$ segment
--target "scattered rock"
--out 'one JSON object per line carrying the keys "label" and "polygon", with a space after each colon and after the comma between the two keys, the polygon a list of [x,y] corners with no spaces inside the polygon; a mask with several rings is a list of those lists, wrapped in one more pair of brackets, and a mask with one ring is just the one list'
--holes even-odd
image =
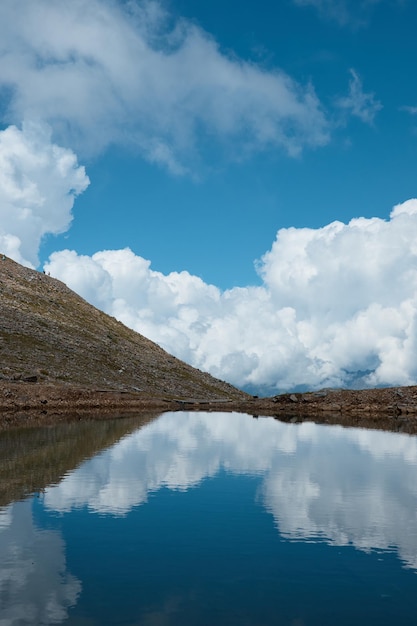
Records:
{"label": "scattered rock", "polygon": [[321,407],[322,412],[323,411],[336,412],[340,412],[342,408],[341,404],[331,403],[327,404],[323,404]]}
{"label": "scattered rock", "polygon": [[25,376],[21,379],[25,382],[34,383],[38,382],[38,376],[36,375],[27,375],[29,376]]}

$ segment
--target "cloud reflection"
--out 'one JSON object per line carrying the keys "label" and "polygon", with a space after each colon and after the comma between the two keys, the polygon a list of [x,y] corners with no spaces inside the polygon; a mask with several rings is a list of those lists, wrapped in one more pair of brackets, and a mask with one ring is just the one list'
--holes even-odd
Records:
{"label": "cloud reflection", "polygon": [[21,501],[0,509],[0,622],[1,626],[40,624],[46,625],[63,623],[68,617],[68,609],[75,604],[81,590],[81,582],[67,571],[65,555],[65,545],[60,533],[52,530],[41,530],[35,526],[32,516],[31,500]]}
{"label": "cloud reflection", "polygon": [[262,502],[274,517],[279,532],[289,540],[321,540],[337,545],[352,545],[361,550],[396,550],[406,566],[417,569],[417,483],[415,479],[417,463],[417,439],[407,435],[312,424],[284,424],[270,418],[255,420],[249,416],[223,413],[168,413],[82,465],[59,484],[46,489],[45,504],[48,508],[62,512],[78,507],[87,507],[94,512],[125,516],[133,507],[147,502],[148,495],[164,487],[174,490],[186,490],[215,475],[221,469],[234,473],[256,474],[262,477]]}

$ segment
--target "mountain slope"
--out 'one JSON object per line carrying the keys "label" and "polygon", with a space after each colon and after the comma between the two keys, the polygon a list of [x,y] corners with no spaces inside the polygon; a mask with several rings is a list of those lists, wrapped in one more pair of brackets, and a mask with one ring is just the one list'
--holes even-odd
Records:
{"label": "mountain slope", "polygon": [[139,391],[149,396],[172,398],[181,396],[209,399],[243,399],[246,394],[223,382],[184,363],[166,352],[155,344],[89,304],[60,281],[44,274],[24,267],[0,255],[0,378],[7,381],[18,380],[35,380],[39,382],[81,386],[88,388]]}

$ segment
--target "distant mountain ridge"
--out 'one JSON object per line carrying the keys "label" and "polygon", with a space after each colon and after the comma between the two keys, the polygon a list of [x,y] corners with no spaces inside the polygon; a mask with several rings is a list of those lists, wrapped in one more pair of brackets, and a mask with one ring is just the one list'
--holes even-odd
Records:
{"label": "distant mountain ridge", "polygon": [[89,304],[60,281],[37,271],[26,268],[1,254],[0,259],[0,351],[1,355],[0,378],[4,381],[22,380],[123,391],[139,391],[149,396],[173,398],[180,396],[209,399],[243,399],[246,394],[230,385],[194,368],[171,355],[151,341]]}

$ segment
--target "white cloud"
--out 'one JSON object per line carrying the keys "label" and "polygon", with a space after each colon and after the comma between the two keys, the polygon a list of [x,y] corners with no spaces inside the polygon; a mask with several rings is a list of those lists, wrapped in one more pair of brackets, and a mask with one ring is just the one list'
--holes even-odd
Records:
{"label": "white cloud", "polygon": [[[334,21],[343,26],[349,26],[358,27],[363,26],[368,22],[372,9],[377,5],[387,1],[385,0],[353,0],[293,0],[294,4],[300,6],[310,6],[317,10],[320,16],[326,19]],[[394,1],[399,3],[404,0],[387,0],[390,2]]]}
{"label": "white cloud", "polygon": [[[240,156],[248,151],[278,146],[295,155],[306,145],[317,146],[328,141],[328,124],[312,88],[301,86],[280,71],[272,72],[222,53],[213,38],[194,25],[182,20],[169,29],[170,20],[158,2],[118,3],[94,0],[54,1],[5,0],[0,3],[0,102],[5,120],[40,119],[0,131],[0,250],[23,264],[36,266],[38,249],[43,236],[68,230],[74,198],[90,183],[72,151],[53,143],[50,132],[91,152],[117,142],[135,144],[151,162],[162,163],[175,174],[184,173],[198,150],[200,133],[234,143]],[[89,258],[67,250],[53,255],[45,268],[93,303],[192,364],[239,385],[251,384],[286,390],[302,383],[312,387],[352,383],[353,372],[362,371],[357,384],[409,383],[417,380],[413,354],[415,340],[414,249],[415,218],[412,201],[394,212],[390,220],[354,220],[348,225],[335,223],[319,230],[297,229],[280,230],[275,243],[258,266],[263,285],[222,291],[185,272],[164,275],[151,269],[150,262],[127,250],[99,252]],[[370,124],[381,104],[364,92],[358,75],[353,71],[349,97],[340,100],[338,105]]]}
{"label": "white cloud", "polygon": [[315,8],[321,16],[334,20],[340,24],[343,25],[350,21],[350,16],[347,5],[346,0],[293,0],[294,4],[301,6],[310,6]]}
{"label": "white cloud", "polygon": [[83,167],[78,166],[74,152],[51,143],[49,129],[42,125],[25,123],[21,130],[13,125],[0,132],[0,251],[21,263],[34,266],[38,264],[37,254],[42,237],[48,233],[56,234],[64,232],[68,229],[72,218],[71,212],[75,197],[85,189],[89,183]]}
{"label": "white cloud", "polygon": [[228,154],[234,145],[234,157],[241,158],[244,153],[267,148],[280,148],[294,156],[306,146],[324,145],[328,140],[328,123],[311,85],[302,86],[280,70],[271,71],[223,53],[212,37],[190,22],[181,19],[173,26],[158,2],[117,3],[105,0],[36,0],[3,0],[0,4],[0,97],[3,89],[3,121],[19,124],[22,119],[40,119],[50,123],[60,144],[67,142],[79,153],[96,152],[113,143],[133,145],[150,161],[162,164],[175,174],[184,173],[203,148],[202,136],[212,143],[227,146]]}
{"label": "white cloud", "polygon": [[258,264],[258,271],[263,281],[260,287],[233,288],[224,292],[187,272],[164,274],[151,269],[150,262],[134,254],[131,250],[103,251],[89,257],[66,251],[53,253],[45,268],[88,300],[191,364],[238,385],[262,385],[281,390],[303,385],[314,388],[325,386],[365,386],[417,383],[415,353],[417,346],[417,200],[409,200],[393,209],[389,220],[357,218],[346,224],[335,222],[319,229],[283,229],[278,232],[275,242]]}
{"label": "white cloud", "polygon": [[417,115],[417,106],[413,106],[405,105],[400,107],[400,110],[408,113],[411,115]]}
{"label": "white cloud", "polygon": [[383,108],[382,103],[375,99],[375,95],[372,93],[366,93],[363,91],[362,82],[355,70],[350,69],[351,79],[349,82],[349,95],[336,99],[336,105],[342,110],[358,118],[363,122],[372,125],[376,114]]}
{"label": "white cloud", "polygon": [[352,545],[361,550],[395,550],[407,566],[417,570],[415,501],[417,497],[415,470],[417,459],[417,439],[409,436],[383,432],[323,426],[307,423],[296,425],[280,423],[272,419],[255,420],[247,415],[212,413],[169,413],[122,440],[113,447],[83,464],[59,483],[46,489],[44,497],[45,507],[60,513],[87,506],[92,511],[102,514],[125,515],[134,507],[147,501],[148,495],[162,488],[184,491],[223,470],[236,474],[244,473],[259,476],[261,484],[258,492],[265,506],[274,515],[280,534],[293,540],[323,539],[334,545]]}

